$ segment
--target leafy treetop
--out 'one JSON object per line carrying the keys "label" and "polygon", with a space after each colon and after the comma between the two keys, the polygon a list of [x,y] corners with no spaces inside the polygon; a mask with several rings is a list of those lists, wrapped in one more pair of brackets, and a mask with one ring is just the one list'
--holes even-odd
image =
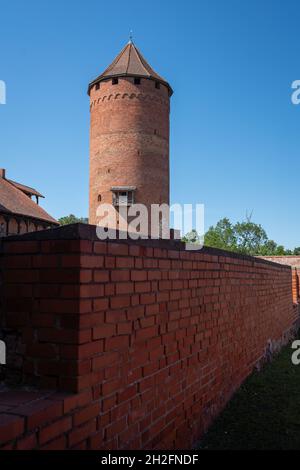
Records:
{"label": "leafy treetop", "polygon": [[[253,222],[249,216],[244,221],[234,224],[227,218],[220,219],[215,226],[211,226],[204,236],[204,245],[248,255],[267,256],[300,255],[300,246],[292,250],[288,250],[283,246],[278,244],[274,241],[269,239],[265,231],[261,225]],[[182,240],[187,243],[199,243],[200,237],[196,231],[192,229]]]}
{"label": "leafy treetop", "polygon": [[59,225],[67,225],[77,223],[88,223],[88,218],[79,218],[72,214],[69,215],[61,218],[57,221],[61,224]]}

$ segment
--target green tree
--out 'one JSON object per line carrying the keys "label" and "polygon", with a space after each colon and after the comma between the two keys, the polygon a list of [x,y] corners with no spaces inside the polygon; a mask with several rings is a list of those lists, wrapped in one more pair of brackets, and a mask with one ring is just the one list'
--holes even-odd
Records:
{"label": "green tree", "polygon": [[57,221],[61,224],[59,225],[67,225],[77,223],[83,223],[88,224],[88,218],[79,218],[72,214],[69,215],[61,218]]}
{"label": "green tree", "polygon": [[253,255],[259,254],[262,247],[268,242],[268,238],[266,233],[262,226],[251,221],[251,219],[247,217],[246,221],[236,223],[234,227],[234,231],[236,235],[237,245],[237,251],[241,252],[246,254]]}
{"label": "green tree", "polygon": [[231,223],[228,218],[223,218],[217,223],[215,227],[211,226],[205,235],[204,242],[205,245],[211,247],[233,251],[237,251],[237,240],[235,231],[234,227]]}
{"label": "green tree", "polygon": [[267,240],[265,244],[262,246],[261,246],[258,254],[262,256],[272,256],[276,255],[277,245],[275,241],[271,240]]}
{"label": "green tree", "polygon": [[292,254],[298,256],[300,255],[300,247],[296,247],[293,251],[294,252],[290,254]]}
{"label": "green tree", "polygon": [[278,245],[275,251],[275,255],[278,256],[283,256],[287,254],[287,253],[283,245]]}
{"label": "green tree", "polygon": [[[281,256],[293,253],[289,250],[287,250],[281,245],[277,245],[275,241],[269,240],[266,232],[261,225],[252,222],[251,217],[246,217],[246,220],[232,224],[228,218],[223,218],[214,226],[210,227],[205,236],[204,244],[207,246],[223,249],[250,255],[267,256]],[[295,248],[294,253],[300,253],[300,246],[299,248]]]}

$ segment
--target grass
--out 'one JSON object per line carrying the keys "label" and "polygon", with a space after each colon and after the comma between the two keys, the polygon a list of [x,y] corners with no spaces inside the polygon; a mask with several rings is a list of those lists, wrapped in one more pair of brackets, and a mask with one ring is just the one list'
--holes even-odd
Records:
{"label": "grass", "polygon": [[289,345],[283,349],[273,362],[266,365],[261,372],[256,372],[251,375],[236,394],[199,444],[199,449],[228,450],[271,449],[300,449],[300,365],[296,366],[291,363],[291,356],[293,351]]}

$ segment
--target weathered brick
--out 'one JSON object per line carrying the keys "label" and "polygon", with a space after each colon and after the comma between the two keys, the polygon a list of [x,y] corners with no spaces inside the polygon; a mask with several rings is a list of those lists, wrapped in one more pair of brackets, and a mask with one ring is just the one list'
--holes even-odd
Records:
{"label": "weathered brick", "polygon": [[104,324],[100,326],[93,328],[93,339],[95,340],[103,338],[108,338],[114,336],[116,332],[116,326],[111,324]]}
{"label": "weathered brick", "polygon": [[71,417],[68,417],[61,419],[41,429],[39,433],[39,441],[41,445],[42,445],[58,437],[68,431],[72,428],[72,421]]}
{"label": "weathered brick", "polygon": [[129,346],[129,337],[128,335],[124,336],[117,336],[105,339],[105,350],[107,351],[116,350],[120,348],[125,348]]}
{"label": "weathered brick", "polygon": [[17,442],[16,449],[19,450],[32,450],[36,448],[37,446],[37,437],[35,433],[33,433],[31,434],[18,440]]}
{"label": "weathered brick", "polygon": [[27,430],[31,430],[56,418],[62,416],[63,412],[62,403],[49,400],[45,399],[43,400],[39,400],[28,404],[22,405],[14,409],[14,413],[20,416],[26,417],[26,424]]}
{"label": "weathered brick", "polygon": [[0,414],[0,442],[2,444],[11,440],[22,434],[24,430],[25,421],[23,417],[19,415],[19,416],[12,415],[3,413],[4,414]]}
{"label": "weathered brick", "polygon": [[77,427],[70,432],[68,438],[68,443],[69,447],[72,447],[92,435],[96,430],[96,420],[95,419],[91,421],[90,421],[79,427]]}
{"label": "weathered brick", "polygon": [[100,412],[100,404],[98,403],[94,403],[77,412],[75,412],[73,419],[73,424],[74,426],[78,426],[98,416]]}

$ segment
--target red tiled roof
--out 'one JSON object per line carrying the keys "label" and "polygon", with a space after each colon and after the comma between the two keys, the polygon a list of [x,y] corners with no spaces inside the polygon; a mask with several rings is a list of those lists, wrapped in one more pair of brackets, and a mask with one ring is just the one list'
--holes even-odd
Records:
{"label": "red tiled roof", "polygon": [[108,68],[103,73],[90,83],[88,92],[90,92],[91,87],[95,84],[108,78],[124,76],[132,76],[152,79],[160,82],[168,87],[171,95],[172,95],[173,91],[169,83],[156,73],[147,62],[138,49],[132,42],[129,42],[123,49]]}
{"label": "red tiled roof", "polygon": [[6,180],[8,181],[16,187],[22,191],[28,194],[37,196],[43,198],[45,197],[39,192],[33,188],[30,187],[14,181],[9,179]]}
{"label": "red tiled roof", "polygon": [[0,178],[0,213],[14,214],[22,216],[25,216],[43,221],[46,221],[58,225],[58,222],[46,212],[46,211],[33,201],[12,183],[4,178]]}

